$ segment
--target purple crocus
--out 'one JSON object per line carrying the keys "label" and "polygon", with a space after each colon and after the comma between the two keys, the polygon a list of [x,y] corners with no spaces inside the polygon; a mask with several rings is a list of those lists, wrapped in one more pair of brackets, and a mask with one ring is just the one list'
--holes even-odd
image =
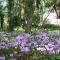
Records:
{"label": "purple crocus", "polygon": [[29,47],[21,47],[21,51],[24,52],[29,52],[30,51]]}
{"label": "purple crocus", "polygon": [[0,56],[0,60],[5,60],[5,56],[1,57]]}

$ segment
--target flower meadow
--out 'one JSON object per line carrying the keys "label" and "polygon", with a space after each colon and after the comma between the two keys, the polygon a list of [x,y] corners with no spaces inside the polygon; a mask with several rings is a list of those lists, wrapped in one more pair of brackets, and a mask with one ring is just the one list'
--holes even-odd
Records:
{"label": "flower meadow", "polygon": [[[8,35],[9,35],[9,34],[3,33],[1,34],[0,32],[0,60],[60,60],[59,56],[60,58],[60,37],[59,39],[60,35],[59,37],[60,33],[52,32],[54,33],[50,32],[46,33],[47,32],[41,32],[39,33],[31,33],[33,34],[23,33],[17,34],[13,37],[10,33],[10,36],[12,37],[7,36],[9,37],[7,39],[6,36]],[[2,37],[3,35],[3,39]]]}

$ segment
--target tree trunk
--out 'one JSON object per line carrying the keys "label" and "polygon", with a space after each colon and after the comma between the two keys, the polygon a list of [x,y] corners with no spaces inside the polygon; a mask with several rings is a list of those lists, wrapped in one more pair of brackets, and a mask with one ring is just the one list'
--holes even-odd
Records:
{"label": "tree trunk", "polygon": [[3,30],[3,26],[4,21],[3,17],[5,16],[1,16],[1,27]]}
{"label": "tree trunk", "polygon": [[28,1],[24,3],[28,5],[25,5],[25,15],[27,19],[28,17],[27,23],[25,27],[25,32],[30,32],[31,30],[31,26],[33,18],[33,14],[36,7],[36,0],[29,0],[29,3]]}
{"label": "tree trunk", "polygon": [[10,1],[12,0],[8,0],[8,20],[9,24],[8,31],[13,31],[14,27],[13,18],[13,12],[14,0]]}

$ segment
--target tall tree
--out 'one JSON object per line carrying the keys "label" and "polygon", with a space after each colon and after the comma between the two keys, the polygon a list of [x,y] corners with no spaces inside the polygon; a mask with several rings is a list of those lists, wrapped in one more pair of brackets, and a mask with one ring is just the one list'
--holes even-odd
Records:
{"label": "tall tree", "polygon": [[3,8],[2,1],[0,1],[0,19],[1,29],[3,29],[4,17]]}
{"label": "tall tree", "polygon": [[[25,19],[26,17],[25,21],[26,25],[25,23],[25,32],[29,32],[30,31],[32,22],[34,10],[35,10],[36,0],[28,0],[30,1],[26,0],[25,1],[24,5],[25,3]],[[28,18],[28,19],[27,20],[27,18]],[[27,23],[26,24],[26,22],[27,22]]]}
{"label": "tall tree", "polygon": [[12,31],[14,27],[13,20],[13,10],[14,4],[14,0],[7,0],[8,4],[8,19],[9,25],[8,30],[11,31]]}

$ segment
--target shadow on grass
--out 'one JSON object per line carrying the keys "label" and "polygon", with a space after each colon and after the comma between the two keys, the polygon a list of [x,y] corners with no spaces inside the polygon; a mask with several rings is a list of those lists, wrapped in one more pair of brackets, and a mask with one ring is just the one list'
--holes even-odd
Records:
{"label": "shadow on grass", "polygon": [[42,25],[41,28],[53,30],[60,30],[60,26],[55,25],[51,24],[53,25],[47,24],[46,25]]}

